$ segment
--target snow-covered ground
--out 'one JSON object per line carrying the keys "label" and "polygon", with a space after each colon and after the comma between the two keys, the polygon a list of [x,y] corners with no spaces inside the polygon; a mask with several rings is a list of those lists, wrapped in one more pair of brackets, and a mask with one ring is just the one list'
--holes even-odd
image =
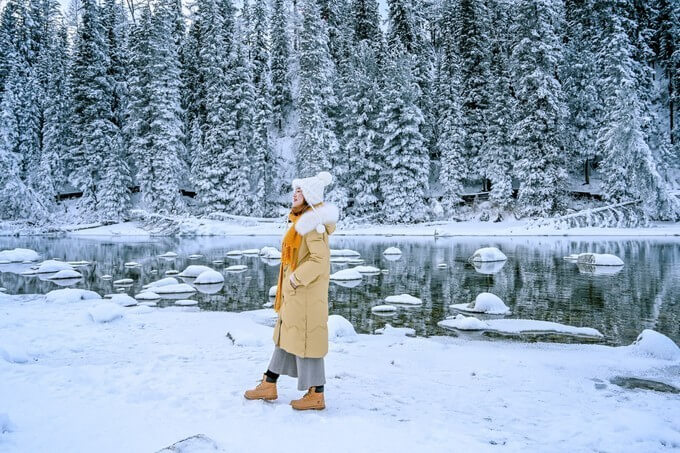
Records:
{"label": "snow-covered ground", "polygon": [[[598,227],[563,229],[536,226],[526,221],[507,220],[499,223],[474,221],[452,222],[433,222],[411,225],[346,225],[341,223],[334,234],[339,235],[365,236],[382,235],[409,236],[596,236],[680,236],[680,223],[656,222],[648,227],[640,228],[602,228]],[[247,221],[229,221],[188,217],[178,225],[179,234],[187,236],[279,235],[285,232],[284,221],[260,221],[254,218]],[[94,238],[100,237],[109,239],[118,237],[126,241],[148,238],[152,234],[144,229],[141,222],[132,221],[124,223],[86,228],[71,225],[50,230],[63,231],[71,236]],[[0,223],[0,235],[31,234],[41,234],[41,229],[20,229],[15,224]]]}
{"label": "snow-covered ground", "polygon": [[391,329],[382,336],[352,335],[338,323],[327,359],[326,412],[294,413],[287,402],[300,395],[292,378],[281,377],[278,400],[272,403],[244,401],[242,392],[256,383],[267,365],[271,350],[271,311],[237,313],[189,311],[182,307],[159,309],[121,308],[123,315],[98,324],[90,314],[92,307],[105,302],[51,296],[0,296],[0,452],[154,452],[194,434],[204,433],[226,452],[257,451],[397,452],[408,451],[567,451],[654,452],[680,448],[680,395],[642,390],[626,390],[608,381],[618,375],[654,379],[680,387],[680,359],[662,360],[641,355],[655,350],[646,348],[486,341],[447,337],[415,338],[403,336],[407,329]]}

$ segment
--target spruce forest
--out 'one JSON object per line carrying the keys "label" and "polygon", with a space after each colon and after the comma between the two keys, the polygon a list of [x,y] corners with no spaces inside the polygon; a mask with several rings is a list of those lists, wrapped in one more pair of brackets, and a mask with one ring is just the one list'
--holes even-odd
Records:
{"label": "spruce forest", "polygon": [[214,212],[257,217],[277,217],[289,199],[291,178],[329,170],[335,179],[327,198],[338,204],[346,218],[369,222],[408,223],[479,215],[480,206],[469,197],[478,192],[491,217],[546,218],[617,204],[633,206],[627,213],[632,219],[677,220],[680,214],[677,192],[680,187],[680,0],[389,0],[383,5],[374,0],[191,0],[74,0],[64,11],[55,0],[7,0],[0,13],[0,219],[45,222],[64,210],[59,194],[78,191],[77,212],[82,221],[120,221],[128,218],[131,208],[176,215],[200,215]]}

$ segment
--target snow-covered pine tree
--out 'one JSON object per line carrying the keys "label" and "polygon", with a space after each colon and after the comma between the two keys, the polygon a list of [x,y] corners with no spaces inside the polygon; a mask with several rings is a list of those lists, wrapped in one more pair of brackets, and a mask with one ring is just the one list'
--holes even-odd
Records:
{"label": "snow-covered pine tree", "polygon": [[439,180],[442,191],[442,207],[447,216],[454,214],[462,203],[463,181],[465,174],[464,146],[465,142],[465,131],[461,104],[460,65],[455,36],[450,32],[454,29],[457,9],[451,1],[443,9],[439,27],[442,32],[439,43],[439,51],[437,56],[436,75],[433,85],[436,102],[434,106],[436,122],[436,145],[440,163]]}
{"label": "snow-covered pine tree", "polygon": [[606,113],[602,127],[599,132],[597,144],[604,159],[600,165],[603,182],[602,187],[607,199],[614,202],[633,201],[641,200],[646,214],[656,219],[676,219],[679,213],[676,199],[669,195],[667,186],[657,169],[657,163],[646,139],[641,117],[646,99],[638,94],[638,86],[640,69],[636,67],[639,63],[634,58],[635,48],[630,39],[626,26],[630,20],[628,6],[623,2],[613,2],[603,7],[607,12],[607,21],[603,26],[598,57],[602,73],[601,80]]}
{"label": "snow-covered pine tree", "polygon": [[380,18],[377,0],[352,0],[351,7],[352,9],[351,18],[353,22],[353,38],[356,44],[362,41],[367,41],[373,48],[373,52],[379,52],[381,48],[383,37],[380,27]]}
{"label": "snow-covered pine tree", "polygon": [[400,223],[413,223],[428,220],[427,206],[424,198],[428,189],[429,156],[421,130],[424,121],[422,113],[418,106],[419,87],[413,75],[414,68],[416,64],[414,56],[407,52],[398,43],[393,45],[387,66],[384,71],[385,81],[383,108],[379,117],[379,123],[383,132],[383,146],[381,152],[384,158],[384,168],[380,176],[380,185],[384,200],[382,208],[385,222]]}
{"label": "snow-covered pine tree", "polygon": [[516,4],[515,23],[511,32],[515,40],[510,65],[510,71],[517,99],[516,109],[513,115],[514,123],[511,129],[512,142],[516,152],[514,172],[520,183],[516,213],[521,216],[548,216],[563,211],[566,200],[566,181],[563,121],[566,113],[564,104],[562,88],[556,77],[558,64],[561,59],[561,47],[557,30],[563,19],[563,12],[559,5],[549,0],[521,0]]}
{"label": "snow-covered pine tree", "polygon": [[297,174],[303,178],[331,168],[332,159],[337,156],[338,148],[333,122],[328,113],[330,106],[335,105],[335,97],[333,90],[334,67],[328,52],[326,27],[321,19],[319,8],[315,0],[303,0],[303,26],[300,37],[299,64],[297,103],[297,109],[299,113],[299,126],[297,138],[297,151],[296,156]]}
{"label": "snow-covered pine tree", "polygon": [[597,87],[598,74],[595,55],[596,42],[595,37],[599,26],[592,0],[569,0],[565,2],[566,23],[565,32],[564,60],[560,69],[568,110],[565,133],[565,143],[570,171],[582,172],[584,184],[590,184],[590,168],[597,157],[595,141],[602,116],[602,106]]}
{"label": "snow-covered pine tree", "polygon": [[488,189],[485,163],[481,160],[486,152],[487,140],[490,86],[491,77],[490,70],[490,51],[491,47],[490,26],[491,14],[486,2],[482,0],[461,0],[458,5],[457,19],[455,28],[451,33],[458,38],[458,53],[460,57],[461,69],[461,87],[463,114],[465,129],[465,147],[466,153],[465,160],[468,166],[466,173],[467,178],[480,177],[484,180],[483,188]]}
{"label": "snow-covered pine tree", "polygon": [[341,151],[345,158],[338,161],[333,169],[338,178],[338,184],[346,188],[353,199],[353,203],[347,214],[355,217],[376,219],[380,212],[379,177],[384,164],[381,153],[381,130],[377,120],[381,110],[381,97],[380,84],[381,72],[373,42],[369,39],[363,39],[354,46],[353,55],[349,61],[342,85],[343,110],[340,122],[343,133]]}
{"label": "snow-covered pine tree", "polygon": [[288,15],[285,0],[273,0],[273,7],[272,16],[270,24],[270,34],[272,42],[271,51],[271,75],[272,123],[281,131],[285,120],[292,106],[291,84],[289,67],[290,51],[290,41],[288,27]]}
{"label": "snow-covered pine tree", "polygon": [[18,29],[20,25],[20,14],[21,8],[18,0],[9,0],[5,5],[0,16],[0,96],[4,92],[4,88],[7,78],[13,67],[17,51]]}

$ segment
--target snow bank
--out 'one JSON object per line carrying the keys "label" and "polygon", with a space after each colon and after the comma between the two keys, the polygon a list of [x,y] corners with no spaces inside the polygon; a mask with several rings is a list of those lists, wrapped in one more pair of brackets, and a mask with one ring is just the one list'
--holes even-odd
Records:
{"label": "snow bank", "polygon": [[450,305],[450,308],[466,312],[499,315],[507,315],[511,313],[509,307],[497,296],[491,293],[483,292],[478,295],[473,302],[466,304],[458,304]]}
{"label": "snow bank", "polygon": [[380,269],[376,267],[372,266],[365,265],[361,265],[359,266],[355,266],[353,269],[357,271],[362,274],[378,274],[380,273]]}
{"label": "snow bank", "polygon": [[126,313],[131,314],[135,314],[139,315],[144,314],[148,314],[154,312],[155,310],[148,305],[140,305],[131,308],[126,311]]}
{"label": "snow bank", "polygon": [[277,249],[275,247],[267,246],[266,246],[261,249],[260,248],[259,254],[262,258],[269,259],[280,259],[281,257],[281,252]]}
{"label": "snow bank", "polygon": [[97,323],[107,323],[115,320],[124,316],[124,312],[122,307],[116,303],[110,302],[102,303],[92,307],[88,310],[88,314],[93,321]]}
{"label": "snow bank", "polygon": [[422,305],[422,300],[418,298],[405,293],[404,294],[396,295],[389,296],[385,298],[385,301],[389,303],[409,305]]}
{"label": "snow bank", "polygon": [[113,294],[110,298],[112,302],[124,307],[129,307],[134,306],[138,303],[136,299],[126,294]]}
{"label": "snow bank", "polygon": [[78,279],[82,277],[81,273],[72,269],[66,269],[57,272],[49,277],[50,280],[73,279]]}
{"label": "snow bank", "polygon": [[442,327],[463,330],[479,330],[492,331],[509,334],[527,334],[556,333],[568,335],[594,337],[600,338],[604,336],[597,330],[593,328],[571,326],[554,322],[522,319],[502,319],[482,321],[472,317],[466,317],[462,315],[458,315],[454,318],[450,318],[439,322],[438,325]]}
{"label": "snow bank", "polygon": [[190,285],[184,283],[180,284],[172,285],[167,285],[159,287],[154,288],[154,292],[160,295],[177,294],[187,294],[196,292],[196,289]]}
{"label": "snow bank", "polygon": [[623,266],[624,262],[618,257],[614,255],[610,254],[582,253],[577,257],[577,263],[582,264],[589,264],[599,266]]}
{"label": "snow bank", "polygon": [[54,303],[71,303],[86,300],[102,299],[98,293],[92,291],[81,289],[66,288],[50,291],[45,296],[47,302]]}
{"label": "snow bank", "polygon": [[330,252],[330,256],[333,257],[359,257],[360,253],[354,250],[348,249],[331,249]]}
{"label": "snow bank", "polygon": [[343,269],[334,273],[329,276],[331,280],[362,280],[362,274],[354,268],[350,269]]}
{"label": "snow bank", "polygon": [[224,282],[224,276],[219,272],[212,270],[201,272],[194,282],[194,285],[207,284],[218,284]]}
{"label": "snow bank", "polygon": [[371,307],[371,311],[375,313],[380,313],[393,312],[397,310],[397,309],[398,308],[393,305],[383,304],[384,305],[379,305]]}
{"label": "snow bank", "polygon": [[675,360],[680,359],[680,349],[672,339],[662,334],[650,329],[646,329],[642,331],[633,344],[627,347],[635,354],[665,360]]}
{"label": "snow bank", "polygon": [[186,278],[196,278],[202,273],[206,271],[212,271],[213,269],[207,266],[201,265],[190,265],[182,271],[179,275],[179,277]]}
{"label": "snow bank", "polygon": [[31,249],[19,248],[4,250],[0,251],[0,261],[6,261],[12,263],[20,263],[28,261],[37,261],[39,258],[39,254],[35,251]]}
{"label": "snow bank", "polygon": [[507,260],[507,256],[496,247],[484,247],[486,248],[481,248],[475,251],[468,261],[475,262],[496,262],[503,261]]}
{"label": "snow bank", "polygon": [[330,340],[336,340],[340,339],[345,340],[355,340],[358,336],[352,324],[345,318],[339,315],[330,315],[328,318],[328,335]]}
{"label": "snow bank", "polygon": [[143,287],[147,289],[150,289],[163,286],[175,285],[179,284],[179,282],[176,278],[172,277],[166,277],[154,282],[144,285]]}
{"label": "snow bank", "polygon": [[243,272],[247,270],[248,269],[247,265],[230,265],[232,266],[228,266],[226,269],[227,272]]}

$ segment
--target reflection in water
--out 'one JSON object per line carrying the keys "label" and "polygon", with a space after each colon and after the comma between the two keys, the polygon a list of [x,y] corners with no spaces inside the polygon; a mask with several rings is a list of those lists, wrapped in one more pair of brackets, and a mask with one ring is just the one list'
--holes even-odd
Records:
{"label": "reflection in water", "polygon": [[[330,284],[330,311],[348,318],[359,332],[372,332],[388,323],[394,326],[415,328],[417,335],[453,334],[438,327],[437,322],[454,313],[448,305],[472,301],[480,292],[490,292],[499,296],[512,310],[511,318],[529,318],[597,328],[614,344],[630,344],[644,328],[653,328],[680,342],[680,241],[671,239],[652,239],[648,240],[556,238],[446,238],[434,239],[331,237],[331,247],[358,250],[366,265],[378,267],[382,273],[365,276],[353,286],[340,281]],[[279,259],[264,260],[252,255],[227,256],[227,251],[279,246],[280,237],[190,238],[155,238],[134,242],[134,238],[99,241],[84,239],[29,238],[0,238],[0,249],[22,247],[37,250],[43,259],[54,258],[66,261],[85,260],[91,263],[77,269],[84,276],[73,285],[107,295],[120,290],[131,295],[139,294],[145,285],[194,264],[209,266],[224,274],[225,280],[222,285],[197,285],[198,293],[189,296],[204,310],[242,311],[262,308],[268,301],[268,289],[277,282]],[[8,293],[43,293],[59,288],[58,283],[43,278],[19,276],[30,264],[0,264],[0,287],[6,287]],[[626,266],[613,268],[578,265],[562,257],[583,252],[609,253],[622,257]],[[399,307],[395,313],[373,313],[370,307],[384,303],[385,296],[407,293],[424,300],[418,307]],[[473,265],[466,261],[477,248],[495,245],[509,257],[506,262]],[[113,280],[132,279],[132,284],[120,287],[100,277],[111,274]],[[248,270],[239,273],[225,272],[229,265],[246,265]],[[388,246],[399,246],[403,255],[383,255]],[[333,262],[331,272],[353,266]],[[170,251],[177,253],[177,258],[158,256]],[[140,263],[138,267],[125,267],[126,262]],[[172,300],[162,300],[160,306],[172,304]],[[203,255],[199,258],[189,259],[189,255]]]}

